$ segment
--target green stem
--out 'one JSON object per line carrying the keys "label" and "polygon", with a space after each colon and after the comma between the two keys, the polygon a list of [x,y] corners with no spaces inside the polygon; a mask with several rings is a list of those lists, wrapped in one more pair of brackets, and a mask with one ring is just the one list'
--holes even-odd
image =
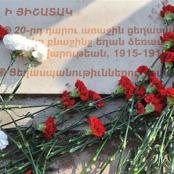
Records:
{"label": "green stem", "polygon": [[165,117],[171,117],[171,116],[173,112],[173,108],[171,109],[167,108],[165,108],[160,117],[157,121],[152,124],[151,128],[149,128],[143,141],[142,144],[137,151],[137,152],[134,158],[133,159],[131,166],[130,171],[131,174],[139,174],[143,168],[147,154],[145,156],[145,151],[146,153],[156,139],[156,137],[159,131],[160,130]]}
{"label": "green stem", "polygon": [[160,152],[159,156],[158,165],[157,163],[158,169],[157,174],[160,174],[161,173],[162,165],[164,160],[164,156],[165,144],[166,137],[169,125],[170,125],[171,117],[169,117],[167,121],[166,125],[164,125],[164,130],[165,128],[164,135],[162,140],[162,144],[160,145],[159,154]]}
{"label": "green stem", "polygon": [[109,139],[109,137],[107,137],[103,142],[101,146],[100,145],[100,149],[99,147],[96,152],[89,162],[88,163],[86,167],[84,167],[80,173],[81,174],[85,174],[89,168],[90,168],[92,164],[96,163],[97,160],[101,152]]}
{"label": "green stem", "polygon": [[10,63],[7,68],[0,82],[0,88],[8,72],[11,67],[11,65],[12,67],[15,61],[16,60],[11,58]]}

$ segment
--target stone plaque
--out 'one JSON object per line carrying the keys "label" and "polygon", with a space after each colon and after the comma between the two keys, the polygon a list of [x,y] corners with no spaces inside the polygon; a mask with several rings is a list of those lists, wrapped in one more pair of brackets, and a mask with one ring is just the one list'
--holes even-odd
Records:
{"label": "stone plaque", "polygon": [[[18,93],[23,94],[57,94],[66,89],[70,89],[74,88],[74,82],[78,79],[83,80],[89,88],[104,94],[110,93],[115,89],[117,82],[121,75],[126,75],[132,78],[135,76],[135,69],[141,64],[149,65],[158,57],[161,52],[161,43],[159,38],[162,34],[164,30],[164,26],[159,13],[162,6],[162,2],[158,0],[56,0],[32,0],[28,1],[24,0],[1,0],[0,11],[0,24],[7,26],[11,33],[15,33],[20,34],[32,39],[38,40],[48,46],[48,59],[43,63],[27,71],[24,79]],[[7,76],[4,81],[0,91],[8,93],[12,91],[20,77],[25,73],[26,69],[26,60],[19,58],[10,69]],[[1,78],[10,61],[10,53],[0,42],[0,76]],[[157,72],[160,68],[160,63],[158,63],[155,69]],[[170,31],[173,31],[174,29],[170,27]]]}

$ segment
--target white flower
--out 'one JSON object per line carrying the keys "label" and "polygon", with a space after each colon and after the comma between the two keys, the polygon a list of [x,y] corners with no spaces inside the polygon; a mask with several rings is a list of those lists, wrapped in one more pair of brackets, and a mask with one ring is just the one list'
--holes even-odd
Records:
{"label": "white flower", "polygon": [[47,47],[40,42],[38,41],[34,41],[26,38],[26,37],[16,34],[8,34],[4,36],[3,41],[4,44],[7,49],[14,51],[21,51],[22,56],[26,57],[31,56],[32,56],[33,60],[34,60],[41,63],[42,62],[47,59],[47,54],[48,50]]}
{"label": "white flower", "polygon": [[8,138],[6,134],[1,130],[0,131],[0,150],[2,150],[6,148],[9,143],[8,142]]}
{"label": "white flower", "polygon": [[35,60],[35,61],[42,62],[47,59],[47,54],[48,50],[47,47],[40,42],[36,41],[32,41],[35,43],[34,50],[32,51],[32,55]]}
{"label": "white flower", "polygon": [[33,49],[35,45],[32,41],[33,40],[30,40],[25,37],[18,34],[8,34],[4,36],[3,41],[4,44],[7,49],[14,51],[16,50],[27,51],[27,52],[33,50]]}

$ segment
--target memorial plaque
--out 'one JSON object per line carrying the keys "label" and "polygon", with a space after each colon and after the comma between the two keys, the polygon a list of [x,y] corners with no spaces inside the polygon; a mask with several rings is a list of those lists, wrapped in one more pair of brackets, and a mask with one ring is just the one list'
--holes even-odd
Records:
{"label": "memorial plaque", "polygon": [[[28,1],[24,0],[1,0],[0,11],[0,24],[7,26],[11,33],[20,34],[32,39],[38,40],[48,46],[48,59],[43,63],[29,70],[26,74],[18,93],[25,94],[57,94],[68,88],[73,89],[76,78],[84,81],[89,88],[104,94],[110,93],[115,89],[117,82],[121,75],[126,75],[132,78],[135,76],[135,69],[141,64],[149,65],[158,57],[161,52],[161,43],[159,37],[163,34],[164,28],[163,22],[160,18],[159,11],[162,6],[162,2],[158,0],[61,0],[57,1],[49,0],[32,0]],[[10,69],[0,91],[8,93],[12,91],[15,85],[26,69],[25,64],[27,60],[19,58]],[[10,54],[1,41],[0,46],[0,78],[10,62]],[[154,70],[157,71],[161,68],[159,62]],[[173,33],[174,29],[170,28]]]}

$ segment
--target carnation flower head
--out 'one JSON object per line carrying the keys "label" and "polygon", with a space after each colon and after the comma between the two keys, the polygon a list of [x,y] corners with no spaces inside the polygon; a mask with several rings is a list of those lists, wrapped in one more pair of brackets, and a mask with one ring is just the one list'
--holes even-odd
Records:
{"label": "carnation flower head", "polygon": [[138,98],[139,98],[143,97],[146,91],[146,89],[142,84],[141,86],[137,86],[135,90],[135,93]]}
{"label": "carnation flower head", "polygon": [[6,34],[7,36],[8,32],[8,31],[4,26],[0,25],[0,39],[3,39]]}
{"label": "carnation flower head", "polygon": [[[74,90],[70,92],[65,90],[62,95],[61,100],[62,104],[67,108],[69,108],[75,105],[78,101],[79,99],[84,102],[89,101],[94,102],[95,104],[95,106],[99,107],[103,107],[105,103],[102,99],[102,97],[96,92],[92,90],[88,90],[86,86],[81,80],[77,80],[75,83],[75,88]],[[89,104],[90,106],[94,106],[93,105],[93,104],[94,103],[90,103]],[[92,104],[92,105],[91,105],[90,104]]]}
{"label": "carnation flower head", "polygon": [[47,54],[48,50],[47,47],[40,42],[31,40],[26,38],[27,37],[22,36],[18,34],[8,34],[4,36],[3,41],[4,44],[6,48],[12,51],[18,51],[20,52],[19,56],[27,57],[29,59],[33,61],[35,61],[41,63],[47,58]]}
{"label": "carnation flower head", "polygon": [[134,87],[130,79],[126,76],[121,76],[120,81],[119,79],[118,85],[114,93],[115,94],[124,94],[126,99],[127,100],[128,100],[133,96],[134,88]]}
{"label": "carnation flower head", "polygon": [[150,83],[156,87],[158,91],[159,88],[160,89],[164,89],[164,85],[162,83],[157,77],[154,77],[150,79]]}
{"label": "carnation flower head", "polygon": [[[92,90],[89,90],[89,95],[91,100],[95,101],[102,99],[101,97],[98,93]],[[103,100],[99,101],[95,104],[95,105],[100,108],[101,107],[103,107],[105,103]]]}
{"label": "carnation flower head", "polygon": [[160,56],[160,59],[161,63],[169,62],[170,63],[174,63],[174,52],[172,51],[167,51],[163,52]]}
{"label": "carnation flower head", "polygon": [[95,116],[90,116],[88,120],[89,122],[90,130],[87,131],[87,134],[92,134],[96,136],[97,137],[102,137],[104,134],[106,130],[106,129],[101,121]]}
{"label": "carnation flower head", "polygon": [[142,65],[138,67],[136,71],[137,72],[140,74],[146,74],[149,70],[149,68],[147,66],[143,65]]}
{"label": "carnation flower head", "polygon": [[162,101],[160,96],[152,94],[148,94],[145,98],[146,99],[144,99],[147,104],[145,108],[145,112],[148,113],[157,112],[155,113],[160,113],[162,110],[164,106],[164,105],[163,101]]}
{"label": "carnation flower head", "polygon": [[167,101],[169,105],[174,105],[174,88],[170,87],[166,89],[166,91]]}
{"label": "carnation flower head", "polygon": [[145,108],[143,104],[139,102],[135,104],[135,106],[137,114],[144,114],[145,110]]}
{"label": "carnation flower head", "polygon": [[32,52],[32,56],[34,59],[36,61],[41,63],[47,59],[47,54],[48,50],[47,47],[40,42],[38,41],[33,41],[34,45],[34,50]]}
{"label": "carnation flower head", "polygon": [[78,92],[81,100],[84,101],[88,101],[89,99],[89,91],[85,85],[81,80],[77,80],[75,84],[76,89]]}
{"label": "carnation flower head", "polygon": [[160,80],[155,76],[152,78],[151,78],[149,83],[146,89],[146,93],[156,93],[161,90],[164,90],[165,89],[164,86]]}
{"label": "carnation flower head", "polygon": [[164,51],[168,50],[172,48],[174,44],[174,33],[170,32],[166,32],[163,34],[164,35],[160,37],[161,40],[163,44],[163,49]]}
{"label": "carnation flower head", "polygon": [[163,62],[165,66],[165,70],[168,72],[170,72],[172,70],[174,63],[174,52],[172,51],[167,51],[163,52],[160,56],[160,60],[162,64]]}
{"label": "carnation flower head", "polygon": [[165,24],[169,25],[170,24],[171,24],[174,19],[174,6],[169,4],[168,5],[164,5],[161,10],[160,13],[161,17],[164,19]]}
{"label": "carnation flower head", "polygon": [[61,100],[62,104],[66,107],[64,108],[70,108],[76,104],[76,101],[75,100],[71,98],[70,94],[72,94],[70,92],[65,90],[62,95]]}
{"label": "carnation flower head", "polygon": [[75,83],[75,87],[80,91],[84,89],[82,88],[86,88],[86,86],[81,80],[77,80]]}
{"label": "carnation flower head", "polygon": [[139,66],[136,70],[137,75],[138,73],[138,82],[143,82],[147,81],[152,78],[156,76],[155,72],[151,70],[146,66],[144,65]]}
{"label": "carnation flower head", "polygon": [[44,136],[46,140],[48,140],[52,139],[57,129],[54,117],[50,116],[44,121],[44,122],[43,124],[39,124],[38,130],[42,131]]}

